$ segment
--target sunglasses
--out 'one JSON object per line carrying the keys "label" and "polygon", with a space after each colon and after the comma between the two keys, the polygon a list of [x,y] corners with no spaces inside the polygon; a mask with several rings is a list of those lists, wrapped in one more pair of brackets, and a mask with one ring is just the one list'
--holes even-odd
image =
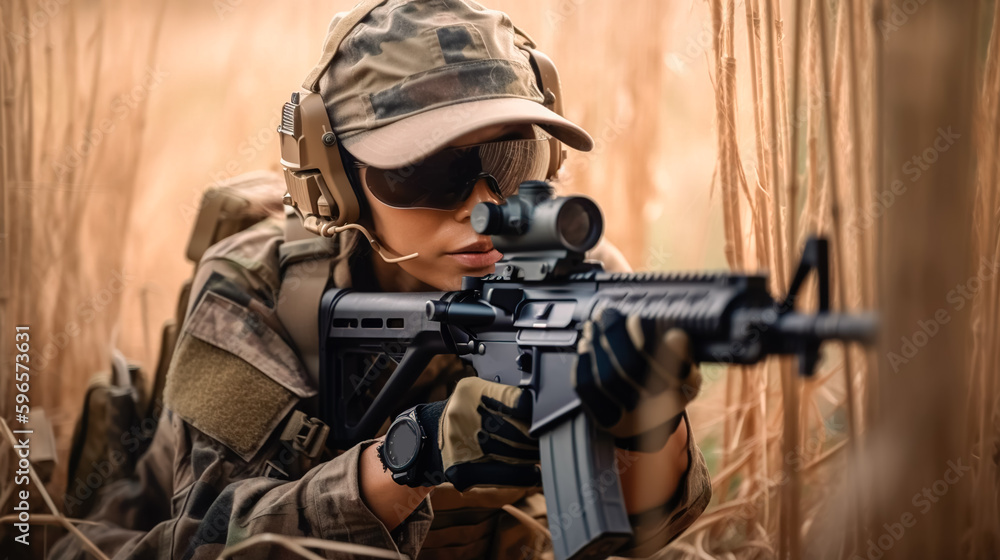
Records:
{"label": "sunglasses", "polygon": [[358,167],[367,168],[364,180],[374,197],[390,207],[453,210],[461,206],[471,194],[479,180],[484,179],[491,190],[501,201],[516,193],[520,184],[525,181],[546,179],[549,162],[549,138],[532,139],[502,140],[441,150],[414,164],[394,169],[381,169],[358,162]]}

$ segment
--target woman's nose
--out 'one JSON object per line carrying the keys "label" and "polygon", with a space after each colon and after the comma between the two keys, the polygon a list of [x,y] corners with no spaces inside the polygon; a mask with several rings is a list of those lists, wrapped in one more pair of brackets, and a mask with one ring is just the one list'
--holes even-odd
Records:
{"label": "woman's nose", "polygon": [[487,178],[480,178],[477,181],[471,193],[457,211],[456,218],[460,221],[467,219],[471,216],[471,212],[475,205],[481,202],[488,202],[499,203],[503,201],[490,186]]}

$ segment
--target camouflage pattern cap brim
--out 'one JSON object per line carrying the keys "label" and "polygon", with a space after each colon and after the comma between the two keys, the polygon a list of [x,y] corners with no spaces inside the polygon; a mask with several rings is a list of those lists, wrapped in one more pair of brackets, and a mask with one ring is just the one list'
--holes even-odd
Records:
{"label": "camouflage pattern cap brim", "polygon": [[470,0],[387,0],[374,8],[345,34],[336,24],[346,16],[335,16],[327,38],[343,36],[331,60],[325,56],[309,76],[322,72],[317,83],[335,132],[354,155],[371,165],[406,164],[444,145],[452,139],[486,126],[505,123],[534,123],[547,128],[553,136],[572,147],[586,151],[594,144],[585,131],[542,106],[543,96],[539,89],[526,47],[526,38],[517,33],[505,13],[487,9]]}
{"label": "camouflage pattern cap brim", "polygon": [[582,151],[590,151],[593,147],[593,140],[586,131],[536,102],[517,98],[497,98],[462,103],[429,110],[372,130],[361,132],[343,140],[344,145],[356,158],[369,165],[384,168],[398,168],[414,163],[439,150],[463,135],[496,125],[529,123],[538,125],[551,135],[573,148]]}

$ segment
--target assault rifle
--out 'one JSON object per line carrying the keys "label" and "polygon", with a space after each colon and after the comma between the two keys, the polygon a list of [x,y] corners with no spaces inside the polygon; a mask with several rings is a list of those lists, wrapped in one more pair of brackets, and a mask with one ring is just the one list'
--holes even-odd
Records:
{"label": "assault rifle", "polygon": [[[766,275],[728,274],[606,273],[599,263],[585,262],[584,254],[598,242],[604,228],[601,213],[594,201],[582,196],[556,197],[550,184],[530,181],[502,204],[481,203],[474,208],[470,222],[478,233],[491,235],[495,247],[504,255],[492,274],[480,278],[466,277],[459,291],[418,293],[366,293],[343,289],[328,289],[321,302],[320,404],[334,444],[343,449],[375,435],[434,355],[455,354],[472,364],[480,378],[530,389],[534,399],[531,433],[540,440],[542,479],[556,559],[595,558],[611,554],[632,536],[616,468],[614,440],[596,427],[583,410],[572,385],[572,359],[582,324],[603,308],[664,320],[688,332],[695,361],[751,365],[773,354],[796,354],[802,376],[813,374],[823,340],[871,341],[877,331],[874,316],[830,313],[827,243],[822,238],[808,241],[786,298],[779,303],[768,292]],[[818,275],[819,311],[814,315],[793,310],[800,288],[812,269]],[[374,396],[369,389],[385,383]]]}

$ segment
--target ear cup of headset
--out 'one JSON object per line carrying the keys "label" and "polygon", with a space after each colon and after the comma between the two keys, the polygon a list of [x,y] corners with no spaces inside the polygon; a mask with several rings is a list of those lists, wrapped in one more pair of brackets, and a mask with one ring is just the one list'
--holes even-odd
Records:
{"label": "ear cup of headset", "polygon": [[359,201],[349,181],[340,150],[339,141],[334,133],[323,99],[319,93],[305,92],[295,92],[288,103],[284,104],[279,132],[282,163],[284,167],[286,183],[291,204],[302,218],[306,229],[322,235],[327,235],[328,226],[340,226],[355,222],[359,216]]}

